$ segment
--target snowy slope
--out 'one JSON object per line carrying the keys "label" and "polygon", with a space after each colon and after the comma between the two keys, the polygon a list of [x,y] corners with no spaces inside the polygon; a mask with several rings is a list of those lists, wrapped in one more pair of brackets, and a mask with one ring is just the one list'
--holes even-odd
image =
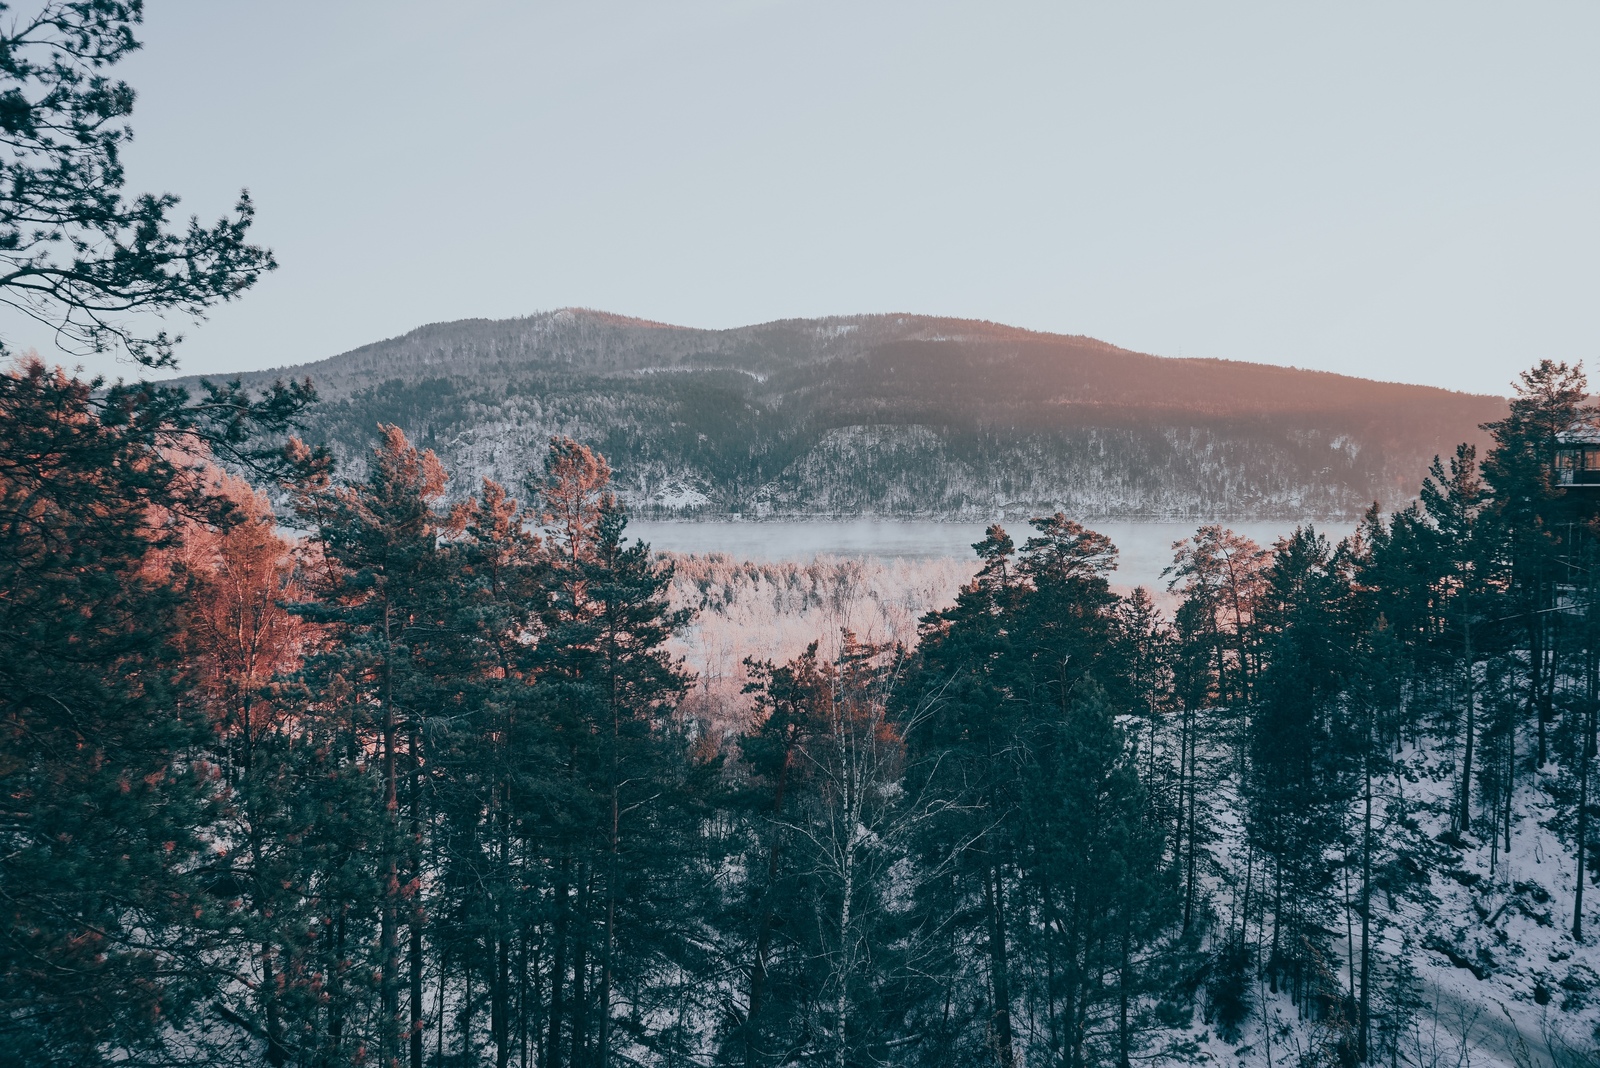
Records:
{"label": "snowy slope", "polygon": [[457,476],[453,493],[464,496],[486,474],[519,491],[552,434],[565,434],[601,448],[634,510],[652,517],[722,515],[968,518],[1062,510],[1087,517],[1210,518],[1353,517],[1375,499],[1391,504],[1411,498],[1430,458],[1480,436],[1479,425],[1502,414],[1503,400],[1265,365],[1155,357],[1087,338],[1037,333],[992,323],[914,316],[860,316],[786,321],[728,330],[697,330],[566,308],[524,319],[436,324],[315,363],[243,376],[247,386],[286,376],[310,376],[326,399],[311,415],[306,436],[331,442],[343,459],[358,464],[381,423],[396,424],[437,451]]}

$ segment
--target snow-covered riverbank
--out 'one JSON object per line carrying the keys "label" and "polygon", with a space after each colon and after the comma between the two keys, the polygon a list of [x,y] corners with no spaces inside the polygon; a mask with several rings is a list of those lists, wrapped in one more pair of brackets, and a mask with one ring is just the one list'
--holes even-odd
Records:
{"label": "snow-covered riverbank", "polygon": [[[860,519],[856,520],[717,521],[683,522],[638,520],[629,523],[629,532],[663,551],[700,554],[723,553],[740,560],[767,562],[805,562],[820,556],[920,560],[973,558],[971,545],[982,538],[986,524],[911,520]],[[1172,543],[1192,535],[1198,524],[1163,521],[1106,521],[1087,524],[1110,537],[1119,550],[1118,571],[1111,577],[1117,587],[1147,586],[1154,590],[1165,587],[1160,573],[1172,562]],[[1291,521],[1223,523],[1265,547],[1295,528]],[[1353,530],[1353,524],[1336,522],[1314,524],[1334,541]],[[1024,521],[1003,523],[1019,546],[1031,532]]]}

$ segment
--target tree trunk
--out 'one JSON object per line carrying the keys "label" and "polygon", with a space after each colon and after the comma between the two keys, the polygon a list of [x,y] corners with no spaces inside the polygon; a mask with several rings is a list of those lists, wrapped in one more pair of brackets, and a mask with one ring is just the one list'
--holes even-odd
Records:
{"label": "tree trunk", "polygon": [[1130,1054],[1131,1040],[1129,1020],[1129,997],[1130,933],[1127,921],[1125,917],[1122,934],[1120,951],[1118,1023],[1118,1068],[1130,1068]]}
{"label": "tree trunk", "polygon": [[1588,876],[1586,869],[1586,855],[1588,834],[1589,772],[1594,755],[1594,700],[1591,696],[1589,714],[1585,729],[1585,737],[1581,745],[1580,786],[1578,809],[1575,892],[1574,902],[1573,937],[1574,941],[1581,943],[1583,938],[1582,930],[1584,889]]}
{"label": "tree trunk", "polygon": [[[266,1019],[267,1061],[274,1068],[280,1068],[287,1063],[288,1051],[285,1045],[280,1009],[280,999],[274,966],[275,948],[271,941],[264,940],[261,945],[262,975],[261,993]],[[260,914],[271,896],[267,885],[262,837],[258,822],[251,813],[248,816],[250,851],[255,893],[255,911]],[[247,742],[244,748],[243,772],[247,777],[251,771],[251,747]],[[248,709],[247,703],[245,737],[249,738]]]}
{"label": "tree trunk", "polygon": [[1247,846],[1247,862],[1246,877],[1240,912],[1240,927],[1238,937],[1238,945],[1242,957],[1248,941],[1248,925],[1252,890],[1253,874],[1254,846]]}
{"label": "tree trunk", "polygon": [[263,974],[262,987],[266,1018],[267,1062],[274,1068],[280,1068],[287,1063],[288,1053],[285,1045],[273,964],[274,949],[271,943],[262,943]]}
{"label": "tree trunk", "polygon": [[517,1010],[516,1017],[518,1022],[519,1064],[523,1068],[527,1068],[529,1055],[528,1029],[529,1007],[528,970],[529,966],[527,941],[525,936],[518,939],[518,966]]}
{"label": "tree trunk", "polygon": [[589,923],[592,874],[581,862],[577,867],[578,899],[577,903],[578,935],[573,950],[571,1016],[571,1063],[574,1068],[589,1068],[589,994],[588,989]]}
{"label": "tree trunk", "polygon": [[511,1056],[510,987],[510,940],[503,927],[496,937],[497,945],[494,999],[498,1004],[495,1011],[494,1036],[496,1047],[496,1068],[506,1068]]}
{"label": "tree trunk", "polygon": [[1514,720],[1509,726],[1507,741],[1507,769],[1505,795],[1503,802],[1503,819],[1504,851],[1509,854],[1511,847],[1513,805],[1515,785],[1516,726]]}
{"label": "tree trunk", "polygon": [[1279,973],[1281,965],[1280,950],[1281,916],[1283,907],[1282,879],[1282,867],[1280,863],[1275,866],[1275,899],[1274,906],[1272,942],[1268,960],[1268,967],[1271,991],[1276,994],[1279,990]]}
{"label": "tree trunk", "polygon": [[399,1054],[399,897],[397,769],[396,744],[397,725],[393,700],[393,646],[391,632],[391,609],[386,602],[383,611],[383,623],[385,656],[382,695],[382,735],[385,800],[384,848],[385,860],[383,899],[380,929],[381,963],[380,995],[382,1019],[379,1040],[379,1063],[387,1068],[397,1063]]}
{"label": "tree trunk", "polygon": [[413,887],[410,919],[409,974],[410,1021],[409,1026],[410,1068],[424,1068],[424,1019],[423,990],[424,950],[423,931],[425,920],[420,897],[423,838],[421,812],[421,766],[417,728],[414,721],[409,734],[408,745],[411,765],[408,783],[411,839],[408,851],[408,883]]}
{"label": "tree trunk", "polygon": [[1358,1015],[1358,1059],[1364,1063],[1368,1060],[1370,1036],[1370,978],[1371,962],[1370,939],[1372,844],[1372,796],[1371,747],[1377,743],[1369,730],[1367,741],[1368,750],[1363,761],[1364,781],[1364,807],[1362,849],[1361,924],[1361,974]]}
{"label": "tree trunk", "polygon": [[1470,832],[1470,795],[1474,741],[1476,728],[1475,719],[1476,704],[1474,663],[1470,620],[1464,619],[1464,637],[1466,668],[1466,686],[1467,702],[1464,726],[1464,751],[1457,823],[1457,829],[1464,834]]}
{"label": "tree trunk", "polygon": [[1536,613],[1538,595],[1534,594],[1522,603],[1527,615],[1526,631],[1528,639],[1528,685],[1525,704],[1525,714],[1535,722],[1538,749],[1536,767],[1542,767],[1545,759],[1546,739],[1540,700],[1544,664],[1543,660],[1542,617]]}
{"label": "tree trunk", "polygon": [[463,961],[463,995],[462,1004],[458,1017],[461,1036],[460,1059],[465,1063],[475,1052],[472,1042],[474,1012],[473,991],[473,965],[470,958]]}
{"label": "tree trunk", "polygon": [[853,833],[854,822],[849,820],[846,832],[847,837],[842,857],[841,886],[841,897],[839,917],[839,940],[836,996],[834,1009],[836,1037],[835,1068],[846,1068],[848,1057],[847,1037],[850,981],[853,969],[851,938],[852,910],[854,887],[854,844],[850,837]]}
{"label": "tree trunk", "polygon": [[496,1047],[496,1068],[506,1068],[511,1055],[510,958],[512,936],[511,923],[511,848],[509,828],[509,785],[503,782],[496,791],[498,803],[496,817],[498,869],[495,874],[493,911],[496,948],[495,979],[492,1000],[492,1025]]}
{"label": "tree trunk", "polygon": [[989,947],[993,1008],[993,1039],[1000,1068],[1013,1068],[1015,1062],[1009,979],[1008,950],[1004,911],[1003,885],[996,863],[986,864],[985,877],[986,898],[990,914],[990,932]]}
{"label": "tree trunk", "polygon": [[1188,767],[1188,740],[1190,728],[1190,711],[1185,700],[1180,720],[1179,759],[1176,814],[1173,838],[1173,864],[1175,869],[1181,869],[1184,857],[1186,798]]}
{"label": "tree trunk", "polygon": [[442,1064],[444,1055],[445,1020],[446,1022],[445,1000],[450,958],[447,950],[441,950],[439,959],[438,980],[436,991],[436,1016],[435,1037],[436,1061]]}
{"label": "tree trunk", "polygon": [[1189,783],[1187,845],[1188,851],[1183,926],[1185,933],[1189,930],[1192,922],[1197,886],[1197,834],[1196,743],[1194,727],[1192,723],[1189,732]]}
{"label": "tree trunk", "polygon": [[1079,1063],[1080,1047],[1078,1036],[1081,1030],[1078,1019],[1078,996],[1077,961],[1068,962],[1066,980],[1062,998],[1063,1006],[1063,1042],[1065,1049],[1065,1068],[1078,1068]]}
{"label": "tree trunk", "polygon": [[751,969],[745,1028],[745,1068],[759,1068],[760,1017],[765,997],[767,975],[766,964],[770,950],[772,926],[775,918],[772,898],[775,891],[782,840],[777,821],[782,817],[788,774],[793,755],[793,739],[787,742],[775,785],[773,803],[773,839],[769,849],[766,885],[763,892],[758,915],[754,956]]}
{"label": "tree trunk", "polygon": [[[336,967],[330,969],[330,1011],[328,1037],[332,1062],[337,1062],[342,1059],[339,1054],[345,1025],[345,987],[342,968]],[[343,960],[346,946],[348,905],[341,905],[335,925],[334,958],[335,962]]]}
{"label": "tree trunk", "polygon": [[569,922],[569,879],[571,867],[570,857],[563,851],[559,864],[554,894],[555,914],[547,1044],[545,1068],[562,1068],[562,1035],[565,1013],[564,998]]}
{"label": "tree trunk", "polygon": [[621,708],[616,650],[617,638],[614,631],[608,637],[608,669],[610,684],[610,699],[609,794],[610,810],[607,867],[605,878],[605,929],[599,995],[598,1043],[596,1065],[600,1068],[609,1068],[611,1016],[610,1005],[616,918],[618,866],[620,835],[620,794],[619,757]]}
{"label": "tree trunk", "polygon": [[1600,695],[1600,654],[1591,635],[1585,657],[1586,693],[1586,714],[1583,736],[1579,746],[1580,756],[1579,776],[1580,786],[1577,817],[1577,836],[1575,887],[1572,934],[1574,941],[1582,943],[1583,900],[1585,885],[1588,877],[1586,869],[1586,855],[1588,831],[1589,785],[1590,766],[1595,755],[1597,700]]}

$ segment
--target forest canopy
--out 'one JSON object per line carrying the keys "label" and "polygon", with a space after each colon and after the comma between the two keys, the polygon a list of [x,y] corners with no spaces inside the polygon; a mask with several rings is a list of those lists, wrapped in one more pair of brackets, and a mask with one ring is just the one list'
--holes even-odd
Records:
{"label": "forest canopy", "polygon": [[[1554,434],[1591,416],[1580,371],[1548,362],[1528,372],[1482,463],[1470,446],[1434,464],[1420,500],[1335,543],[1306,526],[1266,548],[1214,525],[1175,545],[1165,614],[1150,591],[1113,592],[1110,540],[1062,514],[1036,517],[1016,536],[996,524],[975,547],[977,573],[906,649],[845,635],[784,662],[749,662],[745,712],[714,716],[690,699],[691,672],[667,651],[691,613],[671,600],[672,562],[631,539],[603,456],[561,437],[515,491],[490,481],[451,505],[438,458],[386,426],[359,471],[342,474],[291,439],[270,498],[221,467],[201,437],[107,407],[87,383],[33,361],[0,376],[0,773],[5,780],[0,1032],[24,1063],[515,1064],[1091,1064],[1194,1059],[1221,1044],[1292,1043],[1314,1063],[1416,1060],[1423,1030],[1419,952],[1479,975],[1524,975],[1493,934],[1519,914],[1574,963],[1533,971],[1547,1004],[1570,979],[1591,934],[1597,648],[1593,627],[1594,503],[1555,481]],[[1531,884],[1510,860],[1533,837],[1560,852],[1561,884]],[[1455,892],[1499,895],[1518,909],[1460,927]],[[1563,995],[1562,1036],[1595,1023],[1583,997]]]}

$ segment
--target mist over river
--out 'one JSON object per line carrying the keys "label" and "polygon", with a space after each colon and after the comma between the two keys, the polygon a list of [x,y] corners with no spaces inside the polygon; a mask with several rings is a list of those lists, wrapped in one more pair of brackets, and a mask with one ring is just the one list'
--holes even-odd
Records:
{"label": "mist over river", "polygon": [[[982,539],[987,523],[876,519],[676,522],[668,521],[632,521],[627,530],[659,550],[695,554],[723,553],[739,559],[769,562],[804,562],[819,556],[858,557],[886,560],[975,559],[972,544]],[[1165,588],[1160,572],[1172,562],[1173,543],[1191,536],[1200,523],[1161,521],[1089,521],[1088,526],[1110,537],[1119,550],[1118,569],[1111,579],[1118,588],[1142,585],[1155,589]],[[1242,522],[1222,524],[1266,547],[1295,528],[1293,521]],[[1352,522],[1314,523],[1333,542],[1354,530]],[[1002,523],[1020,547],[1032,531],[1023,520]]]}

